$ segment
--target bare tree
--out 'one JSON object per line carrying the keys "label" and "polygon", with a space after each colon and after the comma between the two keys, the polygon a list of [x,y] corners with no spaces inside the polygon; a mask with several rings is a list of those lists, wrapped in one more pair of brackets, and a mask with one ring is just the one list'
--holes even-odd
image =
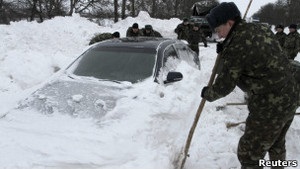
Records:
{"label": "bare tree", "polygon": [[75,7],[79,0],[70,0],[70,9],[68,15],[72,15],[74,11]]}
{"label": "bare tree", "polygon": [[5,6],[3,0],[0,0],[0,24],[9,24],[9,20],[7,16],[7,12],[4,6]]}
{"label": "bare tree", "polygon": [[45,14],[49,19],[53,18],[55,16],[60,16],[65,15],[63,4],[63,0],[44,0],[43,3]]}
{"label": "bare tree", "polygon": [[180,2],[180,0],[175,0],[174,7],[174,16],[177,17],[178,15],[178,9]]}
{"label": "bare tree", "polygon": [[299,17],[300,15],[300,1],[298,0],[288,0],[288,10],[289,18],[291,23],[299,23],[300,21]]}
{"label": "bare tree", "polygon": [[[217,1],[219,0],[0,0],[0,13],[1,11],[0,19],[4,17],[3,10],[3,4],[8,2],[12,4],[8,9],[9,18],[18,18],[20,19],[29,18],[33,20],[39,17],[39,21],[43,21],[46,17],[50,19],[58,15],[70,15],[76,12],[85,17],[91,18],[95,21],[100,21],[100,18],[109,18],[117,22],[120,15],[123,20],[127,15],[136,16],[137,13],[142,10],[148,12],[153,17],[167,19],[173,17],[181,17],[179,18],[190,17],[193,13],[192,7],[196,2],[200,3]],[[299,22],[297,18],[293,20],[289,18],[295,18],[295,16],[299,16],[299,0],[278,0],[286,3],[283,8],[279,5],[275,5],[272,14],[278,18],[286,18],[286,23],[295,22]],[[281,11],[276,13],[274,10]],[[271,20],[265,17],[265,20]],[[67,7],[66,4],[70,4]]]}
{"label": "bare tree", "polygon": [[136,15],[135,12],[135,0],[130,0],[131,2],[131,16],[135,16]]}
{"label": "bare tree", "polygon": [[252,17],[257,18],[262,22],[266,22],[270,24],[281,24],[288,25],[292,23],[298,24],[300,21],[299,14],[300,16],[300,1],[298,0],[277,0],[275,4],[270,3],[262,7],[259,11],[255,13]]}
{"label": "bare tree", "polygon": [[274,9],[272,16],[272,18],[277,18],[272,22],[268,21],[268,23],[275,24],[280,24],[287,25],[288,14],[287,7],[287,1],[285,0],[277,0],[275,4]]}
{"label": "bare tree", "polygon": [[118,11],[118,0],[114,0],[114,22],[118,22],[118,16],[119,18]]}
{"label": "bare tree", "polygon": [[151,14],[152,12],[152,17],[155,17],[156,15],[157,5],[157,1],[156,0],[152,0],[152,10]]}
{"label": "bare tree", "polygon": [[30,21],[31,21],[35,20],[35,16],[38,15],[39,19],[41,19],[38,21],[43,22],[44,18],[43,20],[41,5],[41,1],[39,0],[34,0],[30,1],[31,0],[27,1],[31,4],[31,10]]}
{"label": "bare tree", "polygon": [[122,0],[122,5],[121,14],[121,18],[124,19],[125,19],[126,3],[126,0]]}

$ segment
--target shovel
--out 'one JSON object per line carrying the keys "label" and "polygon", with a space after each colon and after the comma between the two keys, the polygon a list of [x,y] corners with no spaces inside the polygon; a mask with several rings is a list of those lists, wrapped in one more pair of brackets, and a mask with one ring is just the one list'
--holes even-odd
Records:
{"label": "shovel", "polygon": [[[183,169],[186,159],[189,155],[188,153],[192,139],[194,132],[201,114],[205,104],[206,100],[203,97],[198,108],[197,112],[195,116],[194,121],[189,131],[189,132],[184,149],[182,151],[175,159],[173,163],[175,169]],[[218,54],[216,60],[208,83],[208,87],[211,87],[214,81],[216,75],[217,69],[218,66],[220,61],[221,56],[222,55]]]}
{"label": "shovel", "polygon": [[225,109],[227,106],[233,106],[242,105],[246,105],[248,104],[244,102],[238,103],[240,102],[234,102],[230,103],[226,103],[226,104],[221,106],[217,106],[216,109],[217,111]]}
{"label": "shovel", "polygon": [[[241,124],[247,123],[244,121],[240,121],[242,122],[227,122],[226,125],[227,129],[229,129],[233,127],[239,126]],[[296,115],[294,116],[299,115],[300,115],[300,112],[298,112],[294,114]]]}

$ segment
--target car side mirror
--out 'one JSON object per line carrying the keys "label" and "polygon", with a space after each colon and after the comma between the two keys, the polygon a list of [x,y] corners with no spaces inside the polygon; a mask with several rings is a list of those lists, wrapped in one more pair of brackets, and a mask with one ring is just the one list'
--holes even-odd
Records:
{"label": "car side mirror", "polygon": [[178,72],[170,72],[167,74],[167,78],[164,82],[164,84],[175,82],[182,80],[183,76],[182,73]]}

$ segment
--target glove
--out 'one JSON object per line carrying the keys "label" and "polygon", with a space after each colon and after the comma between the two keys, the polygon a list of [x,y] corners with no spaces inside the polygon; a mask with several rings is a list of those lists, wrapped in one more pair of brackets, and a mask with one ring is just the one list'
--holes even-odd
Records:
{"label": "glove", "polygon": [[206,48],[208,46],[205,42],[204,47]]}
{"label": "glove", "polygon": [[218,53],[218,54],[223,51],[223,44],[220,42],[218,42],[216,46],[216,53]]}
{"label": "glove", "polygon": [[210,87],[207,86],[203,87],[203,88],[201,92],[201,97],[204,98],[205,93],[208,89]]}

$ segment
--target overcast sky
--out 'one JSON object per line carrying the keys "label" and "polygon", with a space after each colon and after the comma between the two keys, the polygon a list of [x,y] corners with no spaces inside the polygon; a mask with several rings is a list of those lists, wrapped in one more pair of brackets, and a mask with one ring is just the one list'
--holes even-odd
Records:
{"label": "overcast sky", "polygon": [[[263,6],[269,3],[274,3],[277,1],[275,0],[253,0],[248,12],[247,17],[250,17],[256,12]],[[244,16],[245,12],[250,1],[251,0],[220,0],[220,2],[234,2],[236,4],[240,11],[242,15],[242,17]]]}

